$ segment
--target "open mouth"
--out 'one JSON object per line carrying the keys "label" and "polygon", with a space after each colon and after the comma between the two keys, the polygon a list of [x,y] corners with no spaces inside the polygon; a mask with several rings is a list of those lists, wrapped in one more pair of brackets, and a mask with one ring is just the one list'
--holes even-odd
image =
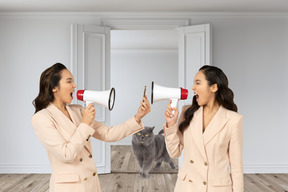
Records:
{"label": "open mouth", "polygon": [[73,92],[71,92],[70,95],[72,98],[73,100]]}
{"label": "open mouth", "polygon": [[197,103],[199,100],[199,95],[197,94],[195,94],[196,98]]}

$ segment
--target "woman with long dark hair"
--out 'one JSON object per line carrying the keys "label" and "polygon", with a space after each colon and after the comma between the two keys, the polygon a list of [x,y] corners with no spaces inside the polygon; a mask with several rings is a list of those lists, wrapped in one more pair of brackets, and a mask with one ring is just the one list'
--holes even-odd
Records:
{"label": "woman with long dark hair", "polygon": [[[237,113],[237,107],[234,101],[234,95],[232,91],[228,86],[228,79],[221,69],[214,66],[204,65],[195,75],[193,88],[194,94],[192,105],[184,106],[178,121],[177,120],[179,112],[177,108],[171,108],[170,104],[167,105],[167,109],[165,113],[166,124],[164,126],[166,145],[169,155],[174,158],[180,156],[183,149],[184,151],[183,161],[179,170],[178,177],[174,192],[189,192],[193,191],[197,192],[201,191],[210,192],[244,192],[243,171],[242,149],[243,141],[242,130],[243,124],[241,115]],[[172,110],[175,111],[173,116]]]}
{"label": "woman with long dark hair", "polygon": [[136,114],[125,122],[119,125],[112,127],[108,127],[101,123],[94,120],[96,111],[93,104],[89,104],[85,109],[80,105],[67,105],[72,102],[73,96],[76,86],[74,82],[73,76],[69,70],[61,63],[57,63],[47,69],[41,74],[40,81],[40,87],[38,95],[33,102],[35,109],[35,113],[32,118],[32,124],[37,137],[46,149],[51,166],[52,172],[50,180],[50,192],[101,192],[96,166],[93,159],[91,141],[91,137],[104,141],[116,141],[144,129],[141,119],[150,111],[150,106],[146,96],[142,98],[141,103]]}

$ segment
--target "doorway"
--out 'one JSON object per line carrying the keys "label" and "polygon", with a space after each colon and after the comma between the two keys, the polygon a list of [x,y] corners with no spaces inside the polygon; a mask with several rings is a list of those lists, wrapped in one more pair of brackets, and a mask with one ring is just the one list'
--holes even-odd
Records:
{"label": "doorway", "polygon": [[[144,86],[147,86],[147,98],[151,104],[151,85],[152,81],[158,84],[169,87],[178,87],[178,32],[175,30],[111,30],[111,86],[116,89],[116,100],[114,108],[111,112],[111,125],[117,125],[134,116],[136,113],[143,95]],[[111,172],[132,172],[139,171],[139,167],[135,163],[134,157],[131,152],[132,136],[129,136],[117,142],[111,143]],[[165,121],[164,117],[164,113],[166,109],[166,105],[169,101],[159,101],[151,105],[151,112],[141,120],[145,126],[155,126],[153,133],[157,134],[162,128]],[[177,172],[177,170],[172,170],[167,163],[163,163],[159,170],[151,169],[152,173],[156,171],[166,173]],[[179,165],[176,159],[174,164]],[[129,162],[129,167],[126,166]]]}
{"label": "doorway", "polygon": [[[111,112],[103,109],[99,119],[109,125],[118,124],[131,117],[135,114],[139,105],[139,101],[143,95],[143,89],[146,84],[148,87],[148,100],[150,95],[151,81],[153,81],[157,84],[172,87],[190,87],[194,74],[199,68],[202,65],[211,63],[211,36],[209,24],[190,26],[186,26],[189,20],[143,20],[139,19],[131,20],[125,20],[132,29],[128,29],[126,25],[116,25],[122,23],[118,20],[109,19],[103,21],[103,25],[109,24],[110,27],[92,25],[72,24],[72,39],[71,58],[75,76],[75,80],[80,88],[94,89],[94,82],[100,82],[101,90],[109,89],[114,85],[116,89],[116,100],[115,109]],[[154,32],[158,30],[158,36],[152,40],[145,40],[145,46],[133,50],[131,47],[112,49],[113,54],[118,55],[118,59],[113,55],[114,73],[111,72],[110,55],[110,36],[111,30],[130,30],[135,33],[140,32],[146,36],[136,36],[136,39],[143,39],[154,36],[145,34],[146,32]],[[94,152],[100,154],[95,161],[99,173],[110,173],[110,143],[97,140],[92,144]],[[143,118],[143,122],[147,125],[151,125],[156,127],[155,133],[162,127],[164,120],[163,113],[166,109],[165,100],[154,104],[151,112],[148,116]],[[178,37],[179,45],[178,49],[165,49],[157,47],[146,47],[165,36],[164,30],[176,33],[176,27],[179,33]],[[131,137],[121,141],[127,145],[131,144]],[[177,106],[180,110],[185,103],[180,101]],[[119,90],[120,85],[116,85],[122,80],[126,80],[120,84],[125,86]],[[158,45],[166,45],[167,39]],[[121,119],[115,118],[117,114],[121,114]],[[182,22],[186,23],[185,27],[180,27]],[[129,45],[126,39],[122,45]],[[96,72],[102,71],[99,75],[92,74]],[[121,61],[123,65],[114,63]],[[178,160],[182,162],[182,155]],[[114,81],[111,84],[111,75]],[[132,38],[132,34],[126,35]],[[142,63],[139,69],[138,63]],[[132,73],[128,71],[137,71]],[[119,97],[121,94],[124,98]],[[141,31],[144,27],[145,31]],[[117,106],[119,102],[120,107]]]}
{"label": "doorway", "polygon": [[[147,96],[151,104],[151,82],[153,81],[158,84],[170,87],[178,87],[178,38],[176,30],[111,30],[111,86],[116,88],[116,100],[114,108],[111,112],[111,125],[115,125],[120,123],[135,115],[139,106],[143,94],[144,86],[147,86]],[[163,115],[166,109],[166,104],[170,101],[161,101],[151,105],[151,112],[143,118],[143,123],[148,126],[155,126],[154,132],[155,134],[160,131],[165,120]],[[131,136],[113,144],[131,144]]]}

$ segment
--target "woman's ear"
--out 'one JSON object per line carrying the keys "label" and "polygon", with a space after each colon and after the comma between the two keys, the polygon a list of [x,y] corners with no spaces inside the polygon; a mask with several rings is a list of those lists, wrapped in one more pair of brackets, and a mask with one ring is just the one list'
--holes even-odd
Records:
{"label": "woman's ear", "polygon": [[215,93],[216,92],[218,91],[218,86],[215,82],[215,84],[213,84],[210,88],[211,91]]}
{"label": "woman's ear", "polygon": [[57,91],[56,87],[52,89],[52,92],[54,93],[58,92]]}

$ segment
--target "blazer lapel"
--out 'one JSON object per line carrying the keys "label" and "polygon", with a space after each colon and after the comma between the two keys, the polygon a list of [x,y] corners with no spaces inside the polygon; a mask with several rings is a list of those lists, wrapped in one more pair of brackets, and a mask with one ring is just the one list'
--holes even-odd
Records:
{"label": "blazer lapel", "polygon": [[191,122],[190,127],[189,125],[192,135],[192,136],[194,140],[196,145],[203,157],[206,157],[206,154],[203,141],[203,136],[202,132],[203,126],[203,107],[200,107],[194,114],[194,115]]}
{"label": "blazer lapel", "polygon": [[[64,113],[57,108],[54,104],[50,103],[47,108],[47,109],[51,114],[51,115],[60,126],[57,126],[58,131],[60,132],[65,139],[69,140],[70,138],[74,133],[77,127]],[[69,110],[67,111],[71,114],[69,115],[72,116],[70,111]],[[73,121],[73,119],[71,116],[72,119]]]}
{"label": "blazer lapel", "polygon": [[226,114],[227,110],[224,107],[220,106],[220,107],[207,127],[204,132],[203,137],[204,145],[206,145],[221,131],[224,127],[228,120],[227,116],[226,118]]}
{"label": "blazer lapel", "polygon": [[72,120],[72,122],[77,128],[81,122],[82,118],[81,116],[79,119],[79,117],[73,110],[70,106],[71,105],[67,105],[66,107],[69,114]]}
{"label": "blazer lapel", "polygon": [[[68,104],[66,107],[68,112],[72,120],[72,121],[62,112],[54,105],[51,102],[47,108],[51,115],[54,119],[60,126],[56,126],[56,127],[61,135],[67,140],[70,140],[71,137],[75,132],[77,128],[81,122],[81,119],[77,118],[76,114],[75,113]],[[88,143],[87,147],[85,144],[84,148],[91,154],[92,154],[92,150],[91,143]]]}

